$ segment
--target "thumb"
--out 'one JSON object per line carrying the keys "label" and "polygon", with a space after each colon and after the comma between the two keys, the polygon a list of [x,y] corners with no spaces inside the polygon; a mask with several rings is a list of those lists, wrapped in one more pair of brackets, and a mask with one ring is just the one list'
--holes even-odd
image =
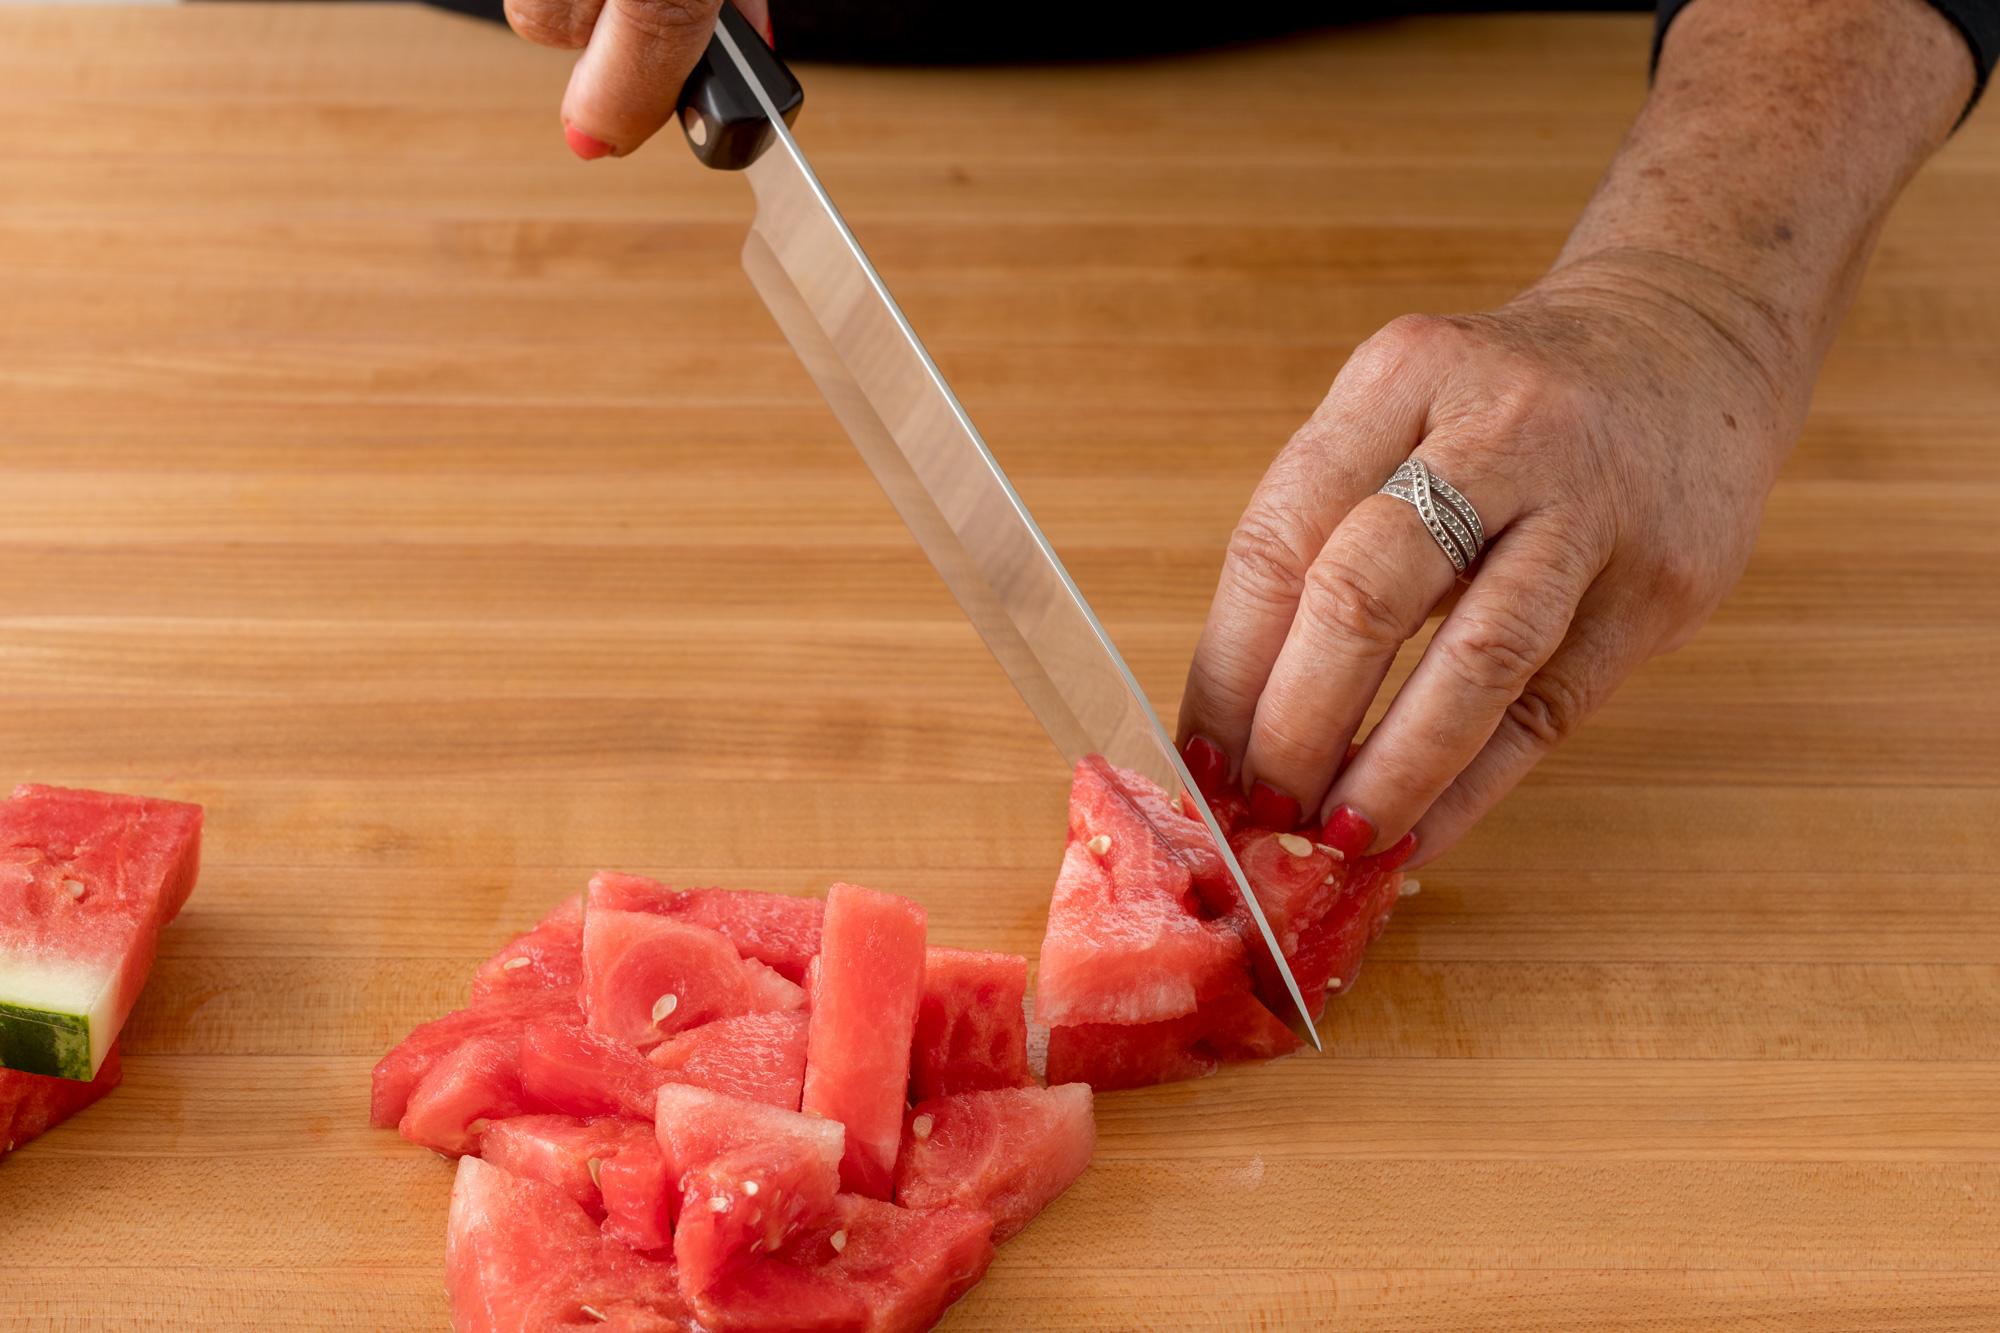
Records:
{"label": "thumb", "polygon": [[[714,27],[721,0],[606,0],[573,73],[561,108],[571,148],[584,158],[630,154],[670,120],[681,87],[703,53]],[[763,18],[762,12],[748,14],[754,23]]]}

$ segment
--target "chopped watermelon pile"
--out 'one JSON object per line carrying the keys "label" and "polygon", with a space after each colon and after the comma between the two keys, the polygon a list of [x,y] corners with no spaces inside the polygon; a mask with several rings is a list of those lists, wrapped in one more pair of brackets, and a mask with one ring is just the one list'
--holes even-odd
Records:
{"label": "chopped watermelon pile", "polygon": [[161,930],[180,912],[196,884],[203,814],[200,806],[150,798],[31,785],[18,787],[0,806],[0,1158],[111,1092],[122,1078],[117,1039],[151,971]]}
{"label": "chopped watermelon pile", "polygon": [[[1068,841],[1052,898],[1037,978],[1036,1018],[1049,1029],[1047,1076],[1051,1084],[1081,1082],[1103,1091],[1206,1076],[1227,1062],[1273,1058],[1295,1050],[1299,1041],[1278,1017],[1292,1006],[1206,825],[1150,780],[1091,755],[1077,765],[1070,795]],[[1402,891],[1401,852],[1350,860],[1306,831],[1255,827],[1239,793],[1204,792],[1317,1020],[1329,996],[1351,988],[1367,945],[1382,931]]]}
{"label": "chopped watermelon pile", "polygon": [[675,890],[635,876],[605,874],[476,969],[469,1006],[419,1026],[375,1066],[371,1119],[459,1162],[448,1222],[447,1277],[454,1327],[463,1332],[607,1326],[636,1329],[892,1331],[927,1329],[984,1274],[996,1245],[1016,1234],[1084,1172],[1096,1142],[1089,1086],[1039,1086],[1027,1063],[1024,958],[928,947],[923,908],[897,896],[837,883],[824,900],[715,889]]}

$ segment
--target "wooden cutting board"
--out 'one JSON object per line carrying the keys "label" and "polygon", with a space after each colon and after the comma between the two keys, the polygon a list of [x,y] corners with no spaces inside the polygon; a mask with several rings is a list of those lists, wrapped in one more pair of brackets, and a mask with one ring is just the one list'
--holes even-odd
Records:
{"label": "wooden cutting board", "polygon": [[[408,1027],[455,1004],[473,963],[602,865],[692,881],[809,891],[843,875],[922,899],[941,942],[1033,952],[1061,841],[1066,774],[861,469],[734,265],[749,201],[669,141],[627,163],[571,161],[554,114],[568,61],[471,22],[400,6],[0,11],[0,774],[199,799],[210,808],[208,868],[128,1031],[129,1079],[117,1096],[0,1166],[0,1325],[11,1328],[439,1329],[447,1164],[365,1124],[368,1067]],[[1987,107],[1914,186],[1888,231],[1742,588],[1694,647],[1657,663],[1423,883],[1327,1023],[1332,1054],[1101,1100],[1099,1161],[953,1313],[953,1329],[2000,1327],[2000,892],[2000,111]],[[830,185],[1167,714],[1234,518],[1256,477],[1356,342],[1397,313],[1494,304],[1548,263],[1644,90],[1645,20],[1635,17],[1414,21],[1175,61],[1018,71],[810,70],[803,131]]]}

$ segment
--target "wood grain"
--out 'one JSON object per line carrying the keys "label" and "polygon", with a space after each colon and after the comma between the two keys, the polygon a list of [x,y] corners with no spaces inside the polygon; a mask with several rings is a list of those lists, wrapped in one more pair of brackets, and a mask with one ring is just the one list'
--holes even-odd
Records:
{"label": "wood grain", "polygon": [[[472,964],[602,864],[689,880],[810,892],[843,875],[922,898],[941,942],[1033,951],[1060,838],[1064,772],[856,461],[734,266],[748,199],[668,144],[623,165],[569,161],[553,116],[567,62],[464,20],[394,6],[0,11],[0,704],[1,778],[88,783],[200,799],[211,809],[207,870],[129,1027],[126,1087],[0,1168],[0,1328],[439,1329],[445,1164],[365,1125],[368,1065],[409,1026],[457,1002]],[[1327,1023],[1333,1055],[1102,1099],[1099,1162],[952,1314],[951,1328],[1990,1329],[2000,1325],[2000,342],[2000,126],[1989,111],[1916,181],[1883,238],[1743,585],[1694,647],[1656,663],[1423,883]],[[1497,302],[1547,264],[1644,89],[1641,18],[1484,18],[1383,24],[1274,46],[1107,67],[978,71],[812,69],[804,135],[850,216],[1157,700],[1171,707],[1229,528],[1255,478],[1355,343],[1395,314]]]}

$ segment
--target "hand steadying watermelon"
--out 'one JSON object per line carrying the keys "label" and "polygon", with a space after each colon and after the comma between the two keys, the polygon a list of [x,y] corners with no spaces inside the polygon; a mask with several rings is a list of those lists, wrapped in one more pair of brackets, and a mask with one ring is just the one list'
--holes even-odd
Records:
{"label": "hand steadying watermelon", "polygon": [[1038,1088],[1026,1057],[1024,958],[925,947],[923,909],[895,896],[839,884],[830,902],[712,889],[678,891],[641,878],[605,873],[477,969],[470,1007],[420,1026],[375,1068],[371,1118],[460,1161],[449,1221],[447,1276],[455,1328],[513,1333],[563,1327],[899,1333],[928,1327],[984,1273],[996,1243],[1016,1233],[1082,1173],[1094,1146],[1089,1087]]}

